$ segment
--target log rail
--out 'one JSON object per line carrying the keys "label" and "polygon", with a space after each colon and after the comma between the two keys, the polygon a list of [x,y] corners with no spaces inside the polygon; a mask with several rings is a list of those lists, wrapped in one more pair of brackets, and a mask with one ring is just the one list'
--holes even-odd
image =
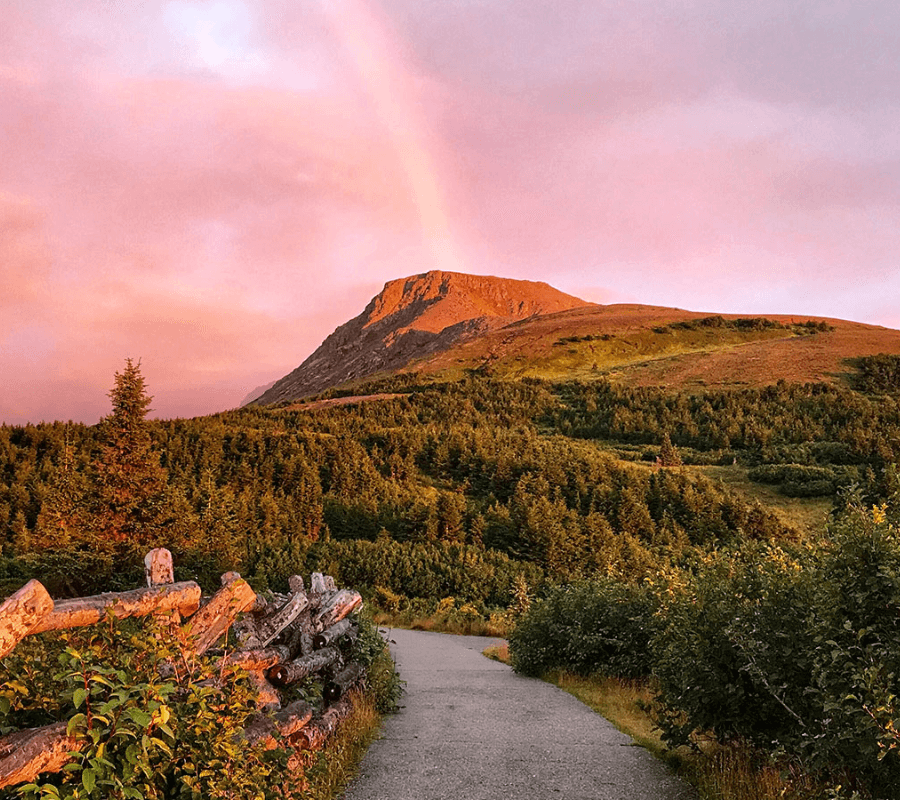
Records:
{"label": "log rail", "polygon": [[[165,614],[176,625],[180,624],[195,655],[210,651],[231,628],[238,638],[237,648],[221,655],[224,662],[247,670],[256,689],[258,711],[250,719],[244,733],[249,742],[275,748],[278,734],[284,743],[298,751],[320,748],[350,710],[353,697],[346,692],[366,677],[359,664],[345,663],[336,643],[357,633],[350,614],[362,605],[362,596],[350,589],[337,590],[333,578],[313,572],[306,593],[302,576],[291,576],[288,595],[275,594],[269,599],[257,595],[235,571],[222,575],[222,589],[202,603],[200,587],[193,581],[174,583],[171,552],[159,547],[145,556],[146,588],[54,602],[39,581],[33,579],[0,605],[0,658],[7,656],[26,635],[97,624],[109,614],[118,618]],[[78,745],[68,734],[65,721],[42,727],[17,731],[0,738],[0,788],[33,781],[38,774],[61,771]],[[310,675],[321,675],[325,687],[322,710],[318,714],[304,702],[295,702],[283,708],[280,689]]]}

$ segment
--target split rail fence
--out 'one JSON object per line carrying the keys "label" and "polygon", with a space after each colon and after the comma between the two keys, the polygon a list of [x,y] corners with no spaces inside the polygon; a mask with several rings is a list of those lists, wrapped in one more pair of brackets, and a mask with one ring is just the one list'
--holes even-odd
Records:
{"label": "split rail fence", "polygon": [[[348,615],[362,605],[362,597],[354,590],[336,588],[333,578],[313,572],[306,588],[302,576],[291,576],[288,595],[274,594],[269,599],[257,594],[235,571],[221,575],[222,588],[203,603],[200,586],[192,581],[174,583],[171,552],[159,547],[145,556],[146,588],[54,602],[40,582],[33,579],[0,605],[0,659],[10,653],[22,639],[29,635],[97,624],[109,614],[118,619],[156,614],[168,614],[174,624],[181,624],[195,655],[209,651],[232,628],[239,644],[220,656],[228,664],[246,669],[256,689],[258,713],[251,717],[245,730],[246,739],[274,747],[279,733],[287,745],[298,751],[319,749],[352,709],[353,696],[347,692],[365,677],[363,668],[357,663],[344,663],[338,640],[356,635],[356,626]],[[31,781],[39,774],[60,771],[79,747],[64,722],[21,730],[0,738],[0,788]],[[302,699],[283,706],[281,691],[313,674],[324,679],[323,710],[319,714]]]}

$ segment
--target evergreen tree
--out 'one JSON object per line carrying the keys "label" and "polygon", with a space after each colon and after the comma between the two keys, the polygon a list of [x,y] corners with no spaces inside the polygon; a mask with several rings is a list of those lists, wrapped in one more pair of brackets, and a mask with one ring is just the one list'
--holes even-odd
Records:
{"label": "evergreen tree", "polygon": [[153,398],[148,395],[140,365],[129,358],[125,362],[125,370],[116,373],[115,384],[109,394],[112,404],[112,412],[100,422],[102,445],[100,456],[94,463],[91,510],[91,521],[98,545],[102,548],[117,551],[141,551],[166,538],[164,529],[168,520],[166,471],[160,466],[159,457],[154,450],[147,418]]}
{"label": "evergreen tree", "polygon": [[668,432],[664,433],[657,464],[663,467],[673,467],[682,465],[682,461],[677,451],[672,443]]}
{"label": "evergreen tree", "polygon": [[33,548],[37,550],[57,549],[77,546],[83,537],[85,529],[85,505],[87,494],[87,485],[83,474],[76,470],[70,441],[67,433],[64,445],[63,462],[54,475],[37,520],[36,528],[32,541]]}

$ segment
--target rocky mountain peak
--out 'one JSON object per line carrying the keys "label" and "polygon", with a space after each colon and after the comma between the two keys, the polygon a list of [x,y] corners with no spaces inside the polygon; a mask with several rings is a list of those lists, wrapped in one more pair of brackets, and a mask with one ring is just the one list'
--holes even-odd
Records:
{"label": "rocky mountain peak", "polygon": [[388,282],[382,291],[371,301],[364,314],[368,315],[366,327],[386,319],[414,321],[416,329],[437,333],[449,326],[468,319],[496,317],[514,320],[585,305],[584,301],[563,293],[544,283],[439,271],[426,273]]}
{"label": "rocky mountain peak", "polygon": [[559,291],[545,283],[439,271],[433,271],[388,282],[360,315],[336,329],[308,359],[254,401],[261,404],[297,399],[320,392],[332,386],[384,372],[393,372],[420,358],[448,349],[460,341],[523,319],[589,305],[582,300]]}

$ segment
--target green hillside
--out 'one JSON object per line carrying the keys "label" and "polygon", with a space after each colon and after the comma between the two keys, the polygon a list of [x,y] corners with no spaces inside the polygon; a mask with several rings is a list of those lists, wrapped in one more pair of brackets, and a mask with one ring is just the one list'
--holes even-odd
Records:
{"label": "green hillside", "polygon": [[[344,559],[355,562],[359,542],[405,554],[442,564],[431,583],[411,585],[398,573],[355,574],[358,582],[409,598],[459,597],[498,607],[508,603],[514,576],[525,573],[531,583],[603,574],[638,580],[737,538],[785,539],[809,533],[840,493],[853,485],[875,500],[893,491],[900,413],[896,399],[822,385],[791,385],[698,395],[618,387],[607,382],[506,381],[475,377],[441,384],[402,376],[364,389],[371,398],[337,405],[315,403],[244,409],[192,420],[143,421],[152,444],[153,478],[129,507],[143,522],[131,532],[112,534],[97,508],[107,469],[108,428],[58,423],[0,429],[0,522],[3,544],[2,578],[8,587],[38,568],[60,593],[81,593],[131,579],[122,564],[137,572],[143,550],[158,543],[173,547],[183,570],[209,584],[223,569],[236,567],[259,585],[278,586],[302,565],[327,563],[340,573]],[[683,468],[658,468],[654,462],[666,433],[680,450]],[[477,563],[493,576],[491,584],[466,579],[464,574]],[[797,517],[798,498],[812,510]]]}

